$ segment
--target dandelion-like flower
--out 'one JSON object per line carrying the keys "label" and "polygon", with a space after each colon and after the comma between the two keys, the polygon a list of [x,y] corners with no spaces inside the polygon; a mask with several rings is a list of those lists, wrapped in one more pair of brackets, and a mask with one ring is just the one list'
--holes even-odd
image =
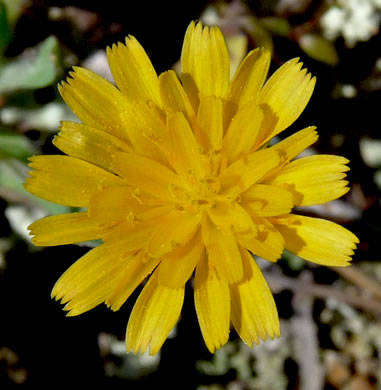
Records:
{"label": "dandelion-like flower", "polygon": [[147,280],[133,308],[127,328],[126,341],[128,351],[157,353],[179,318],[183,302],[185,284],[193,275],[194,300],[201,331],[208,349],[212,352],[227,342],[231,323],[244,342],[251,346],[263,338],[279,336],[279,321],[273,297],[253,255],[259,256],[273,262],[277,261],[285,248],[307,260],[324,265],[347,266],[358,241],[351,232],[333,222],[292,213],[294,207],[321,204],[340,197],[348,191],[345,175],[348,160],[339,156],[317,155],[294,159],[300,153],[316,141],[318,137],[314,127],[308,127],[269,147],[270,140],[293,123],[305,108],[314,89],[315,82],[297,59],[289,60],[265,82],[270,62],[270,53],[262,49],[253,50],[247,55],[230,82],[229,54],[221,32],[217,27],[205,27],[200,23],[191,23],[186,33],[182,51],[180,80],[173,70],[157,75],[145,51],[132,36],[107,51],[108,59],[117,87],[87,69],[76,68],[59,88],[62,97],[81,122],[63,122],[53,144],[67,155],[39,156],[30,158],[31,172],[25,186],[31,193],[56,203],[80,208],[80,212],[46,217],[32,224],[30,229],[35,245],[46,246],[68,244],[101,238],[102,244],[91,250],[71,266],[55,284],[51,295],[64,304],[69,316],[81,314],[103,303],[117,311],[140,284]]}

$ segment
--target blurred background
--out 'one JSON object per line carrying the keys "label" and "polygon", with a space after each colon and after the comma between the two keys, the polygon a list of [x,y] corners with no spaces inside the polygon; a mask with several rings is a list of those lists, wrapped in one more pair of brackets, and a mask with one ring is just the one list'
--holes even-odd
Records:
{"label": "blurred background", "polygon": [[[19,385],[98,385],[133,389],[150,388],[214,390],[225,389],[292,390],[318,390],[322,389],[369,390],[381,388],[381,237],[380,200],[381,176],[381,0],[298,0],[230,1],[130,1],[0,0],[0,389]],[[27,158],[32,155],[60,153],[51,143],[60,121],[73,119],[73,115],[64,104],[57,91],[57,83],[66,77],[72,65],[80,65],[91,69],[107,78],[111,78],[104,49],[132,33],[144,47],[158,72],[175,67],[180,55],[184,33],[190,21],[195,19],[220,26],[226,37],[234,69],[250,49],[263,45],[272,51],[272,71],[291,58],[299,56],[311,73],[317,77],[317,86],[307,109],[292,127],[280,135],[280,139],[308,125],[316,125],[320,135],[319,141],[308,152],[338,154],[349,158],[351,191],[341,199],[322,206],[310,208],[307,213],[338,222],[357,234],[361,242],[350,268],[337,269],[314,266],[286,252],[277,265],[258,260],[275,296],[281,322],[281,339],[264,342],[252,349],[245,346],[232,330],[231,342],[212,356],[204,346],[194,308],[192,290],[188,287],[180,321],[156,357],[125,354],[124,335],[130,311],[139,291],[115,314],[103,305],[79,317],[67,318],[60,304],[49,299],[51,288],[64,270],[89,249],[90,244],[36,249],[29,241],[26,226],[40,217],[70,211],[66,208],[36,198],[25,192],[22,185],[27,173]]]}

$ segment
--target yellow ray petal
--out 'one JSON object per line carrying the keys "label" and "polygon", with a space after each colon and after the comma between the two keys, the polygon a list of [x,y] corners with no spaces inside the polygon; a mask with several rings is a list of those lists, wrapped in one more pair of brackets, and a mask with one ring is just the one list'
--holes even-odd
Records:
{"label": "yellow ray petal", "polygon": [[89,310],[103,302],[113,289],[119,277],[124,265],[125,257],[121,256],[120,247],[103,244],[91,250],[74,263],[59,279],[56,283],[52,291],[52,296],[59,300],[68,304],[63,308],[69,311],[68,315],[72,316],[80,314]]}
{"label": "yellow ray petal", "polygon": [[214,268],[207,260],[205,255],[196,268],[194,292],[195,306],[202,334],[209,351],[213,353],[217,349],[224,345],[227,341],[229,336],[230,314],[230,297],[228,284],[219,277]]}
{"label": "yellow ray petal", "polygon": [[258,134],[263,118],[263,113],[259,106],[248,104],[237,111],[237,114],[232,118],[223,141],[223,150],[228,159],[229,165],[238,159],[247,155],[252,148],[258,136]]}
{"label": "yellow ray petal", "polygon": [[137,215],[147,210],[147,206],[141,203],[138,197],[135,196],[132,188],[126,185],[127,186],[108,187],[94,194],[90,200],[88,212],[90,216],[101,224],[112,225],[133,218]]}
{"label": "yellow ray petal", "polygon": [[47,246],[62,245],[97,239],[101,238],[107,230],[107,226],[99,226],[98,222],[89,216],[87,212],[76,212],[78,213],[65,214],[45,217],[29,225],[28,229],[33,237],[32,240],[35,245],[40,246]]}
{"label": "yellow ray petal", "polygon": [[274,128],[267,129],[265,134],[263,134],[262,144],[292,124],[297,119],[304,109],[308,102],[312,94],[315,84],[315,78],[311,79],[311,75],[306,73],[306,69],[301,69],[302,65],[297,58],[289,61],[276,71],[265,84],[260,93],[258,104],[267,107],[270,115],[275,115],[278,119]]}
{"label": "yellow ray petal", "polygon": [[238,241],[241,246],[251,251],[253,254],[274,262],[280,259],[285,246],[285,242],[283,237],[276,227],[270,223],[267,219],[256,215],[253,213],[251,217],[257,229],[257,234],[252,234],[249,232],[241,232],[236,235]]}
{"label": "yellow ray petal", "polygon": [[159,77],[160,93],[164,108],[166,112],[179,112],[183,113],[187,120],[190,121],[194,120],[195,116],[195,113],[188,97],[176,74],[173,70],[161,73]]}
{"label": "yellow ray petal", "polygon": [[131,152],[131,145],[126,141],[121,140],[104,131],[80,123],[64,121],[59,129],[60,131],[53,141],[54,145],[59,149],[68,155],[85,160],[108,170],[110,170],[112,160],[111,155],[118,151]]}
{"label": "yellow ray petal", "polygon": [[159,162],[166,164],[166,150],[168,139],[168,133],[163,115],[157,107],[151,104],[148,104],[137,101],[130,101],[127,107],[124,107],[120,114],[124,124],[124,128],[130,142],[135,152],[141,155],[154,159]]}
{"label": "yellow ray petal", "polygon": [[143,250],[134,255],[131,255],[127,257],[119,278],[114,284],[113,290],[105,300],[106,305],[114,311],[120,310],[119,309],[134,291],[155,268],[159,264],[160,260],[159,258],[151,258],[147,257]]}
{"label": "yellow ray petal", "polygon": [[87,125],[100,129],[132,144],[133,148],[142,154],[163,160],[163,154],[161,150],[164,146],[166,137],[165,124],[158,111],[157,107],[137,100],[129,101],[110,83],[91,71],[81,68],[75,68],[75,72],[71,72],[71,77],[59,87],[60,92],[65,101],[76,115]]}
{"label": "yellow ray petal", "polygon": [[249,234],[257,234],[257,229],[250,216],[243,207],[242,207],[236,202],[232,202],[225,200],[221,199],[217,199],[214,203],[212,207],[208,209],[208,214],[212,222],[219,228],[228,230],[232,228],[234,232],[238,233],[243,232]]}
{"label": "yellow ray petal", "polygon": [[231,119],[240,107],[246,106],[249,102],[252,107],[258,96],[258,94],[266,78],[271,59],[271,53],[261,48],[257,48],[249,53],[242,62],[236,72],[229,86],[229,89],[227,95],[227,106],[225,107],[226,123],[229,123]]}
{"label": "yellow ray petal", "polygon": [[155,257],[160,257],[174,249],[177,245],[182,245],[191,237],[198,227],[200,220],[200,215],[194,215],[181,211],[175,209],[170,212],[157,221],[157,225],[151,236],[147,241],[146,248],[148,255]]}
{"label": "yellow ray petal", "polygon": [[204,249],[204,245],[201,237],[201,233],[197,232],[187,243],[174,249],[174,250],[163,258],[158,269],[158,283],[171,288],[178,288],[184,285],[191,275],[196,266],[199,262]]}
{"label": "yellow ray petal", "polygon": [[127,104],[120,91],[109,82],[98,75],[86,69],[78,67],[74,67],[74,72],[70,73],[71,78],[68,78],[66,84],[64,81],[59,87],[59,92],[67,104],[78,118],[87,125],[101,129],[122,139],[127,137],[120,114],[123,111]]}
{"label": "yellow ray petal", "polygon": [[249,155],[236,161],[223,171],[219,177],[219,181],[221,185],[222,193],[228,195],[239,194],[246,190],[265,176],[268,172],[277,167],[280,162],[280,160],[278,152],[268,149],[264,149],[257,152],[249,154]]}
{"label": "yellow ray petal", "polygon": [[143,48],[133,36],[128,36],[125,41],[125,45],[121,43],[112,45],[112,48],[107,48],[107,55],[111,70],[117,85],[124,96],[131,100],[151,101],[160,107],[161,103],[159,88],[159,84],[157,75],[151,62]]}
{"label": "yellow ray petal", "polygon": [[292,193],[286,189],[264,184],[255,184],[246,191],[241,194],[241,206],[251,214],[255,214],[259,216],[266,217],[280,215],[289,213],[294,205],[294,199]]}
{"label": "yellow ray petal", "polygon": [[221,279],[228,283],[232,283],[241,280],[243,276],[243,271],[241,258],[236,239],[235,234],[229,229],[217,227],[207,216],[202,223],[202,237],[207,250],[210,266],[215,267]]}
{"label": "yellow ray petal", "polygon": [[350,189],[345,186],[349,183],[342,179],[346,176],[344,172],[348,171],[349,167],[345,165],[350,161],[342,157],[330,155],[315,155],[302,158],[292,162],[283,167],[268,183],[271,185],[285,188],[296,195],[294,197],[297,202],[296,204],[305,206],[325,203],[338,198],[345,194]]}
{"label": "yellow ray petal", "polygon": [[195,86],[202,95],[223,97],[227,90],[230,76],[230,64],[228,52],[224,38],[220,30],[216,27],[203,27],[201,23],[195,24],[193,21],[188,28],[185,36],[181,58],[181,63],[184,87],[188,94],[190,88],[189,83],[193,82],[192,90]]}
{"label": "yellow ray petal", "polygon": [[169,159],[176,172],[183,176],[193,187],[195,184],[195,179],[200,180],[205,178],[206,172],[201,150],[200,146],[197,142],[190,126],[183,114],[178,112],[178,113],[168,116],[167,121],[168,130],[171,134],[169,144],[170,148]]}
{"label": "yellow ray petal", "polygon": [[290,214],[282,217],[274,218],[273,222],[285,239],[285,248],[305,259],[321,265],[338,266],[348,266],[356,246],[359,241],[357,237],[345,228],[333,222],[321,219]]}
{"label": "yellow ray petal", "polygon": [[34,169],[29,172],[30,177],[26,179],[25,188],[30,192],[44,199],[60,204],[77,207],[86,207],[91,196],[97,191],[99,191],[108,186],[116,186],[125,184],[122,179],[94,165],[82,160],[67,156],[53,155],[51,156],[38,156],[30,158],[30,162],[29,166]]}
{"label": "yellow ray petal", "polygon": [[215,96],[200,96],[200,103],[197,115],[197,125],[195,129],[195,135],[200,145],[202,145],[206,152],[220,152],[222,148],[223,134],[223,116],[222,112],[223,106],[222,99]]}
{"label": "yellow ray petal", "polygon": [[279,321],[275,304],[272,294],[263,276],[261,271],[252,257],[246,250],[242,250],[242,257],[244,265],[246,279],[242,282],[230,285],[231,301],[231,317],[233,325],[237,332],[245,343],[252,348],[254,343],[259,343],[259,338],[265,341],[268,336],[272,339],[280,335]]}
{"label": "yellow ray petal", "polygon": [[310,126],[304,129],[303,129],[279,142],[270,148],[279,152],[281,155],[283,163],[286,163],[294,158],[307,148],[313,144],[318,140],[318,135],[315,126]]}
{"label": "yellow ray petal", "polygon": [[176,188],[181,188],[182,186],[181,178],[171,170],[159,163],[151,159],[134,154],[126,153],[119,153],[114,156],[113,168],[115,172],[121,175],[132,187],[137,188],[144,192],[146,192],[160,199],[170,201],[176,201],[174,194]]}
{"label": "yellow ray petal", "polygon": [[158,284],[157,277],[157,271],[151,277],[139,296],[131,314],[128,324],[126,336],[127,351],[133,351],[136,353],[144,353],[149,346],[149,355],[155,355],[160,349],[167,337],[169,333],[175,325],[179,317],[183,302],[184,294],[184,286],[181,288],[174,289]]}
{"label": "yellow ray petal", "polygon": [[104,242],[111,245],[120,246],[123,253],[127,253],[139,250],[147,245],[147,241],[156,229],[159,222],[168,214],[171,209],[170,205],[169,206],[156,207],[148,210],[148,211],[138,215],[137,217],[129,215],[122,224],[119,225],[108,234],[103,237]]}

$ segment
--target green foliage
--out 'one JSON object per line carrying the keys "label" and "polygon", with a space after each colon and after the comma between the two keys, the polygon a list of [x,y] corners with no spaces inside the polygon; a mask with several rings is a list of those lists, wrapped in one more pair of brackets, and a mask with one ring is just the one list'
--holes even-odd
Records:
{"label": "green foliage", "polygon": [[0,4],[1,6],[5,6],[7,13],[9,24],[13,26],[17,20],[21,13],[23,8],[25,7],[25,3],[27,3],[23,0],[0,0]]}
{"label": "green foliage", "polygon": [[318,61],[334,66],[339,62],[339,58],[334,45],[333,42],[326,39],[321,35],[309,33],[302,35],[299,39],[299,44],[306,54],[312,58]]}
{"label": "green foliage", "polygon": [[8,17],[7,10],[4,4],[5,3],[0,2],[0,55],[2,54],[9,43],[11,39],[12,35],[11,26],[10,28]]}
{"label": "green foliage", "polygon": [[56,37],[50,36],[36,48],[29,50],[25,52],[15,60],[7,63],[0,67],[0,93],[8,93],[26,89],[35,89],[45,87],[52,84],[56,79],[59,73],[58,58],[58,43]]}
{"label": "green foliage", "polygon": [[0,130],[0,159],[9,158],[13,157],[19,160],[26,161],[28,157],[37,152],[35,149],[25,136],[22,135]]}
{"label": "green foliage", "polygon": [[283,254],[282,259],[286,261],[289,268],[295,271],[299,271],[304,268],[305,264],[305,261],[298,256],[292,253],[287,250],[284,250]]}

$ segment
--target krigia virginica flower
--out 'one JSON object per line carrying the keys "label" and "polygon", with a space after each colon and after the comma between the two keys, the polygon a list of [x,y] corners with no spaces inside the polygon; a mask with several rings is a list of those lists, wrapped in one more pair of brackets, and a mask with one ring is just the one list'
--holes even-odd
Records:
{"label": "krigia virginica flower", "polygon": [[253,50],[245,58],[230,82],[229,54],[221,32],[217,27],[205,27],[200,23],[191,23],[186,33],[181,58],[180,80],[172,70],[157,75],[145,51],[133,36],[107,50],[108,59],[117,87],[87,69],[76,67],[59,89],[63,98],[82,123],[63,122],[54,144],[67,155],[39,156],[31,158],[31,171],[25,187],[33,194],[56,203],[81,208],[85,211],[43,218],[30,226],[33,242],[40,246],[62,245],[101,238],[103,243],[83,256],[64,273],[53,288],[52,296],[63,303],[70,316],[81,314],[103,303],[116,311],[143,281],[147,281],[136,302],[128,323],[126,342],[128,351],[157,353],[180,316],[186,282],[194,276],[194,300],[201,331],[208,349],[212,352],[227,342],[231,323],[245,343],[251,346],[259,340],[279,336],[279,321],[273,297],[253,255],[276,262],[285,248],[307,260],[324,265],[347,266],[358,241],[351,232],[331,221],[293,214],[294,207],[321,204],[338,198],[348,191],[345,175],[348,160],[339,156],[317,155],[293,159],[318,139],[315,127],[308,127],[268,148],[268,141],[292,124],[303,111],[313,92],[315,81],[297,59],[289,60],[266,81],[270,60],[270,53],[262,49]]}

